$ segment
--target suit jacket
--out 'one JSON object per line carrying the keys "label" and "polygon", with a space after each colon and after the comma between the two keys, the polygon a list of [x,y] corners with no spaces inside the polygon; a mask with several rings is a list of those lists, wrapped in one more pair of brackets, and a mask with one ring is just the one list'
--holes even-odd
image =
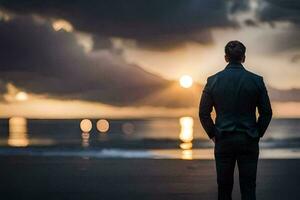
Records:
{"label": "suit jacket", "polygon": [[[218,134],[222,134],[222,132],[241,131],[247,132],[251,137],[262,137],[264,134],[269,124],[272,117],[272,111],[267,91],[262,77],[246,70],[241,63],[229,63],[225,68],[225,69],[209,77],[202,93],[199,108],[199,115],[200,121],[207,134],[211,138]],[[215,124],[211,117],[213,106],[216,112]],[[259,115],[257,120],[256,113],[256,107]]]}

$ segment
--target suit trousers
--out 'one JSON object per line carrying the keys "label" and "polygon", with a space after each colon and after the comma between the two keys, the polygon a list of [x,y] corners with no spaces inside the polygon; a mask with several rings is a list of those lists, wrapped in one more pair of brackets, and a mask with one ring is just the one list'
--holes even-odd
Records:
{"label": "suit trousers", "polygon": [[259,138],[254,138],[250,136],[245,132],[233,131],[235,132],[223,132],[216,136],[215,141],[215,146],[214,150],[216,166],[218,189],[218,200],[232,200],[232,192],[234,181],[234,171],[236,162],[238,166],[241,197],[242,200],[256,200],[256,183],[257,165],[259,153]]}

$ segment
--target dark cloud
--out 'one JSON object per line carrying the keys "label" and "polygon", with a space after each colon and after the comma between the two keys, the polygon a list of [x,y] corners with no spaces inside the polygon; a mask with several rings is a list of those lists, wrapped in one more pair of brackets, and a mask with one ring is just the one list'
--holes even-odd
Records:
{"label": "dark cloud", "polygon": [[262,9],[259,9],[258,15],[260,19],[260,20],[268,22],[287,21],[292,23],[298,26],[300,25],[300,1],[298,0],[262,0],[260,5]]}
{"label": "dark cloud", "polygon": [[258,26],[257,22],[251,19],[247,19],[244,21],[245,25],[254,27]]}
{"label": "dark cloud", "polygon": [[134,101],[147,95],[165,86],[168,82],[160,77],[147,72],[138,66],[126,63],[121,57],[108,50],[104,50],[87,54],[78,43],[74,33],[70,33],[63,31],[56,32],[48,22],[42,23],[36,23],[32,17],[17,17],[9,21],[0,21],[0,53],[1,57],[0,64],[0,79],[5,83],[11,82],[18,87],[28,92],[39,94],[47,94],[54,97],[61,98],[76,99],[105,102],[104,103],[124,105],[134,104]]}
{"label": "dark cloud", "polygon": [[175,47],[180,47],[180,45],[184,45],[186,41],[191,41],[203,44],[210,44],[214,41],[213,40],[212,36],[209,30],[202,30],[199,32],[190,33],[182,34],[178,34],[175,36],[166,35],[162,35],[159,37],[149,38],[146,40],[139,40],[137,44],[139,47],[143,48],[152,49],[157,51],[158,50],[162,51],[171,49]]}
{"label": "dark cloud", "polygon": [[[56,98],[88,100],[117,105],[147,104],[170,106],[189,106],[193,105],[184,98],[190,94],[179,95],[177,89],[171,92],[168,88],[172,87],[171,82],[147,72],[138,66],[126,63],[120,55],[122,53],[120,49],[112,49],[111,37],[116,37],[136,40],[138,45],[145,48],[164,49],[172,48],[188,41],[193,41],[205,44],[213,42],[210,30],[214,28],[236,27],[237,25],[227,18],[228,13],[243,12],[250,8],[248,0],[157,0],[112,0],[108,1],[100,0],[85,1],[81,0],[53,0],[49,1],[31,0],[26,1],[14,0],[1,0],[0,7],[16,15],[12,20],[0,22],[0,93],[6,92],[5,84],[9,82],[26,91],[38,94],[47,94]],[[295,0],[260,0],[266,4],[260,4],[259,15],[261,20],[271,23],[279,21],[290,21],[296,26],[285,34],[275,36],[274,49],[296,49],[300,46],[299,21],[299,3]],[[77,35],[80,31],[92,36],[94,43],[94,48],[102,51],[85,52],[83,47],[79,45]],[[70,22],[75,28],[75,33],[53,30],[51,20],[64,19]],[[245,23],[249,25],[255,25],[253,21],[247,19]],[[45,20],[37,21],[36,14]],[[148,95],[152,96],[151,100]]]}
{"label": "dark cloud", "polygon": [[[147,72],[138,66],[126,63],[120,56],[113,51],[105,50],[87,53],[83,49],[78,43],[77,38],[74,33],[62,31],[54,31],[51,25],[46,21],[43,23],[38,23],[31,17],[16,17],[9,21],[0,21],[0,95],[0,99],[3,100],[3,95],[6,91],[6,84],[11,83],[21,89],[34,94],[45,94],[55,98],[66,99],[73,99],[93,101],[116,105],[149,105],[175,107],[186,107],[197,106],[199,95],[203,86],[195,84],[194,90],[190,91],[179,88],[178,84]],[[281,93],[274,89],[275,93],[274,99],[280,100]],[[289,95],[289,100],[295,97]]]}
{"label": "dark cloud", "polygon": [[153,0],[149,1],[143,0],[132,0],[128,1],[120,0],[112,0],[108,1],[100,0],[94,0],[86,1],[82,0],[72,1],[64,0],[66,1],[56,0],[47,1],[33,0],[29,1],[3,0],[1,4],[3,8],[16,12],[16,13],[35,14],[51,18],[62,18],[72,23],[76,30],[94,34],[97,37],[118,37],[130,39],[135,39],[139,45],[159,48],[166,47],[172,47],[187,41],[194,41],[202,43],[211,43],[212,41],[209,30],[212,28],[231,27],[236,25],[232,22],[227,19],[228,10],[234,12],[245,9],[247,0],[240,1],[234,0],[230,1],[220,0]]}
{"label": "dark cloud", "polygon": [[229,12],[232,14],[239,12],[248,11],[250,7],[249,2],[249,0],[232,0],[227,2],[229,2]]}

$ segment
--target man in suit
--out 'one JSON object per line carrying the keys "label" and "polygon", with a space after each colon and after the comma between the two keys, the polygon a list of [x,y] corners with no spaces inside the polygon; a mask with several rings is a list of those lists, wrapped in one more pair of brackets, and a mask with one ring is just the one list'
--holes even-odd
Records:
{"label": "man in suit", "polygon": [[[257,164],[259,153],[259,140],[264,134],[269,124],[272,117],[272,111],[267,91],[262,77],[246,70],[242,64],[245,60],[246,47],[240,41],[230,41],[225,47],[225,59],[228,63],[225,69],[209,77],[203,91],[199,107],[199,117],[202,125],[209,137],[215,144],[214,152],[216,165],[218,189],[218,200],[231,200],[234,179],[233,176],[236,162],[238,166],[239,172],[240,189],[242,200],[256,200],[256,180]],[[216,114],[215,123],[211,117],[211,113],[214,107]],[[256,117],[256,107],[258,111],[258,120]]]}

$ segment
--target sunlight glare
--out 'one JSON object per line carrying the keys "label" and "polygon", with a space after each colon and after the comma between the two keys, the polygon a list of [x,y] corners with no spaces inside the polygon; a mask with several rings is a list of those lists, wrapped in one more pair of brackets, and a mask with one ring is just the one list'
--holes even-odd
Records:
{"label": "sunlight glare", "polygon": [[52,25],[54,30],[57,31],[63,30],[67,32],[71,32],[73,31],[73,27],[68,21],[62,20],[58,20],[54,21]]}
{"label": "sunlight glare", "polygon": [[28,98],[28,96],[26,92],[24,92],[20,91],[22,92],[18,92],[15,97],[16,100],[19,101],[26,101]]}

